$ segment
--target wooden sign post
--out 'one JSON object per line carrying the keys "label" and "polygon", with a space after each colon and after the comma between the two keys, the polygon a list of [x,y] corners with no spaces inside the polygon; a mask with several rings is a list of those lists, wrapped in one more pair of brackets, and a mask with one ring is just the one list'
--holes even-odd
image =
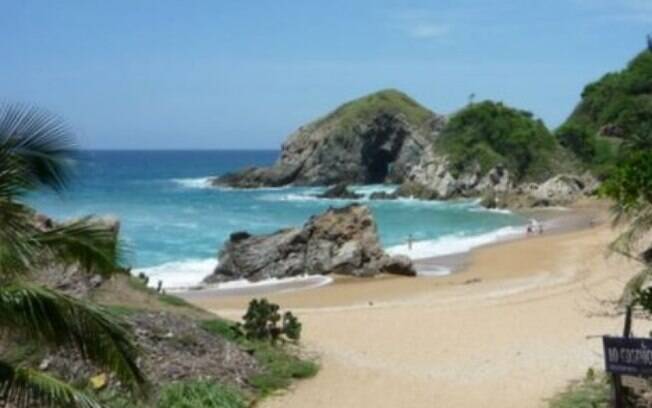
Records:
{"label": "wooden sign post", "polygon": [[640,378],[652,376],[652,338],[636,338],[630,337],[631,333],[632,317],[632,308],[631,306],[626,309],[625,323],[622,337],[603,336],[603,342],[606,371],[612,374],[613,378],[613,389],[614,393],[613,397],[614,407],[619,408],[625,408],[626,404],[627,390],[623,387],[622,376],[626,375]]}

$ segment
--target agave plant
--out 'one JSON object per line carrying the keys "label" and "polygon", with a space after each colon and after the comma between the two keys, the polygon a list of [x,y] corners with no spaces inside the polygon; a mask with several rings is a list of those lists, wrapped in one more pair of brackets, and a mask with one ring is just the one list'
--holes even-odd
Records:
{"label": "agave plant", "polygon": [[[43,230],[35,223],[35,212],[24,203],[25,194],[38,189],[49,189],[60,192],[66,188],[70,181],[73,149],[71,131],[59,118],[39,109],[14,105],[0,106],[0,329],[3,333],[29,337],[46,347],[75,349],[82,357],[95,365],[113,373],[118,380],[133,391],[144,391],[146,382],[136,363],[137,351],[127,326],[118,317],[99,306],[32,283],[31,275],[37,273],[44,259],[63,265],[75,265],[85,271],[108,275],[119,267],[120,246],[114,231],[88,218]],[[8,405],[20,408],[29,406],[94,407],[100,406],[93,398],[66,383],[38,370],[4,361],[0,358],[0,406]]]}

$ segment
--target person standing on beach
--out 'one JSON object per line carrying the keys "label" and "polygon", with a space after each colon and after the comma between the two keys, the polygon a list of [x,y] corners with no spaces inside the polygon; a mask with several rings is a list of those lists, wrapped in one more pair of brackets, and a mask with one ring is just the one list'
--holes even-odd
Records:
{"label": "person standing on beach", "polygon": [[408,250],[412,250],[413,237],[411,233],[410,235],[409,233],[407,241],[408,246]]}

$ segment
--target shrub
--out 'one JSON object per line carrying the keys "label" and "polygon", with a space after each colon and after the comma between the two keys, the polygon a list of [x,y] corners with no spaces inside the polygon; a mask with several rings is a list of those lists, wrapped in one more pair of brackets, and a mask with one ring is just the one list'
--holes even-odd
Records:
{"label": "shrub", "polygon": [[587,373],[586,377],[581,381],[573,383],[564,391],[559,394],[549,401],[549,408],[606,408],[610,406],[609,402],[610,390],[609,382],[604,374],[597,375],[590,369]]}
{"label": "shrub", "polygon": [[298,341],[300,337],[302,326],[296,317],[290,312],[285,312],[282,316],[279,312],[280,307],[276,304],[270,302],[264,298],[260,300],[254,298],[250,303],[247,311],[243,318],[243,322],[236,325],[236,329],[247,339],[252,340],[267,341],[274,344],[278,341]]}
{"label": "shrub", "polygon": [[649,134],[652,127],[652,52],[644,51],[631,61],[624,70],[607,74],[597,81],[586,86],[582,94],[582,99],[569,118],[556,134],[562,144],[571,144],[570,149],[600,176],[607,175],[621,159],[619,152],[620,144]]}
{"label": "shrub", "polygon": [[530,112],[510,108],[498,102],[485,101],[470,105],[453,116],[442,132],[436,143],[441,150],[446,153],[455,172],[461,173],[478,169],[484,173],[496,166],[502,166],[508,169],[517,180],[524,179],[538,181],[545,179],[554,173],[553,169],[558,165],[554,155],[562,149],[541,121],[534,118]]}

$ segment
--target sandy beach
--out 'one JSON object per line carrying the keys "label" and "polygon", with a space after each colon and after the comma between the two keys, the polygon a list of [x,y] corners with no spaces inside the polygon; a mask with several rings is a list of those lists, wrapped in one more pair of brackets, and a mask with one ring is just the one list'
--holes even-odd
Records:
{"label": "sandy beach", "polygon": [[[601,334],[619,334],[622,327],[622,316],[614,314],[613,303],[619,296],[625,283],[637,270],[637,265],[618,256],[607,257],[606,245],[615,237],[603,209],[583,208],[584,213],[590,211],[593,227],[544,235],[480,248],[471,253],[461,270],[449,276],[436,278],[383,277],[365,280],[338,277],[334,284],[309,290],[266,296],[298,314],[304,325],[303,343],[308,351],[320,357],[322,369],[314,379],[301,382],[288,392],[265,401],[265,408],[426,407],[545,407],[546,400],[572,380],[581,377],[589,367],[602,368]],[[250,296],[208,297],[191,298],[193,302],[225,317],[240,318]],[[650,327],[648,322],[635,321],[634,332],[647,333]]]}

